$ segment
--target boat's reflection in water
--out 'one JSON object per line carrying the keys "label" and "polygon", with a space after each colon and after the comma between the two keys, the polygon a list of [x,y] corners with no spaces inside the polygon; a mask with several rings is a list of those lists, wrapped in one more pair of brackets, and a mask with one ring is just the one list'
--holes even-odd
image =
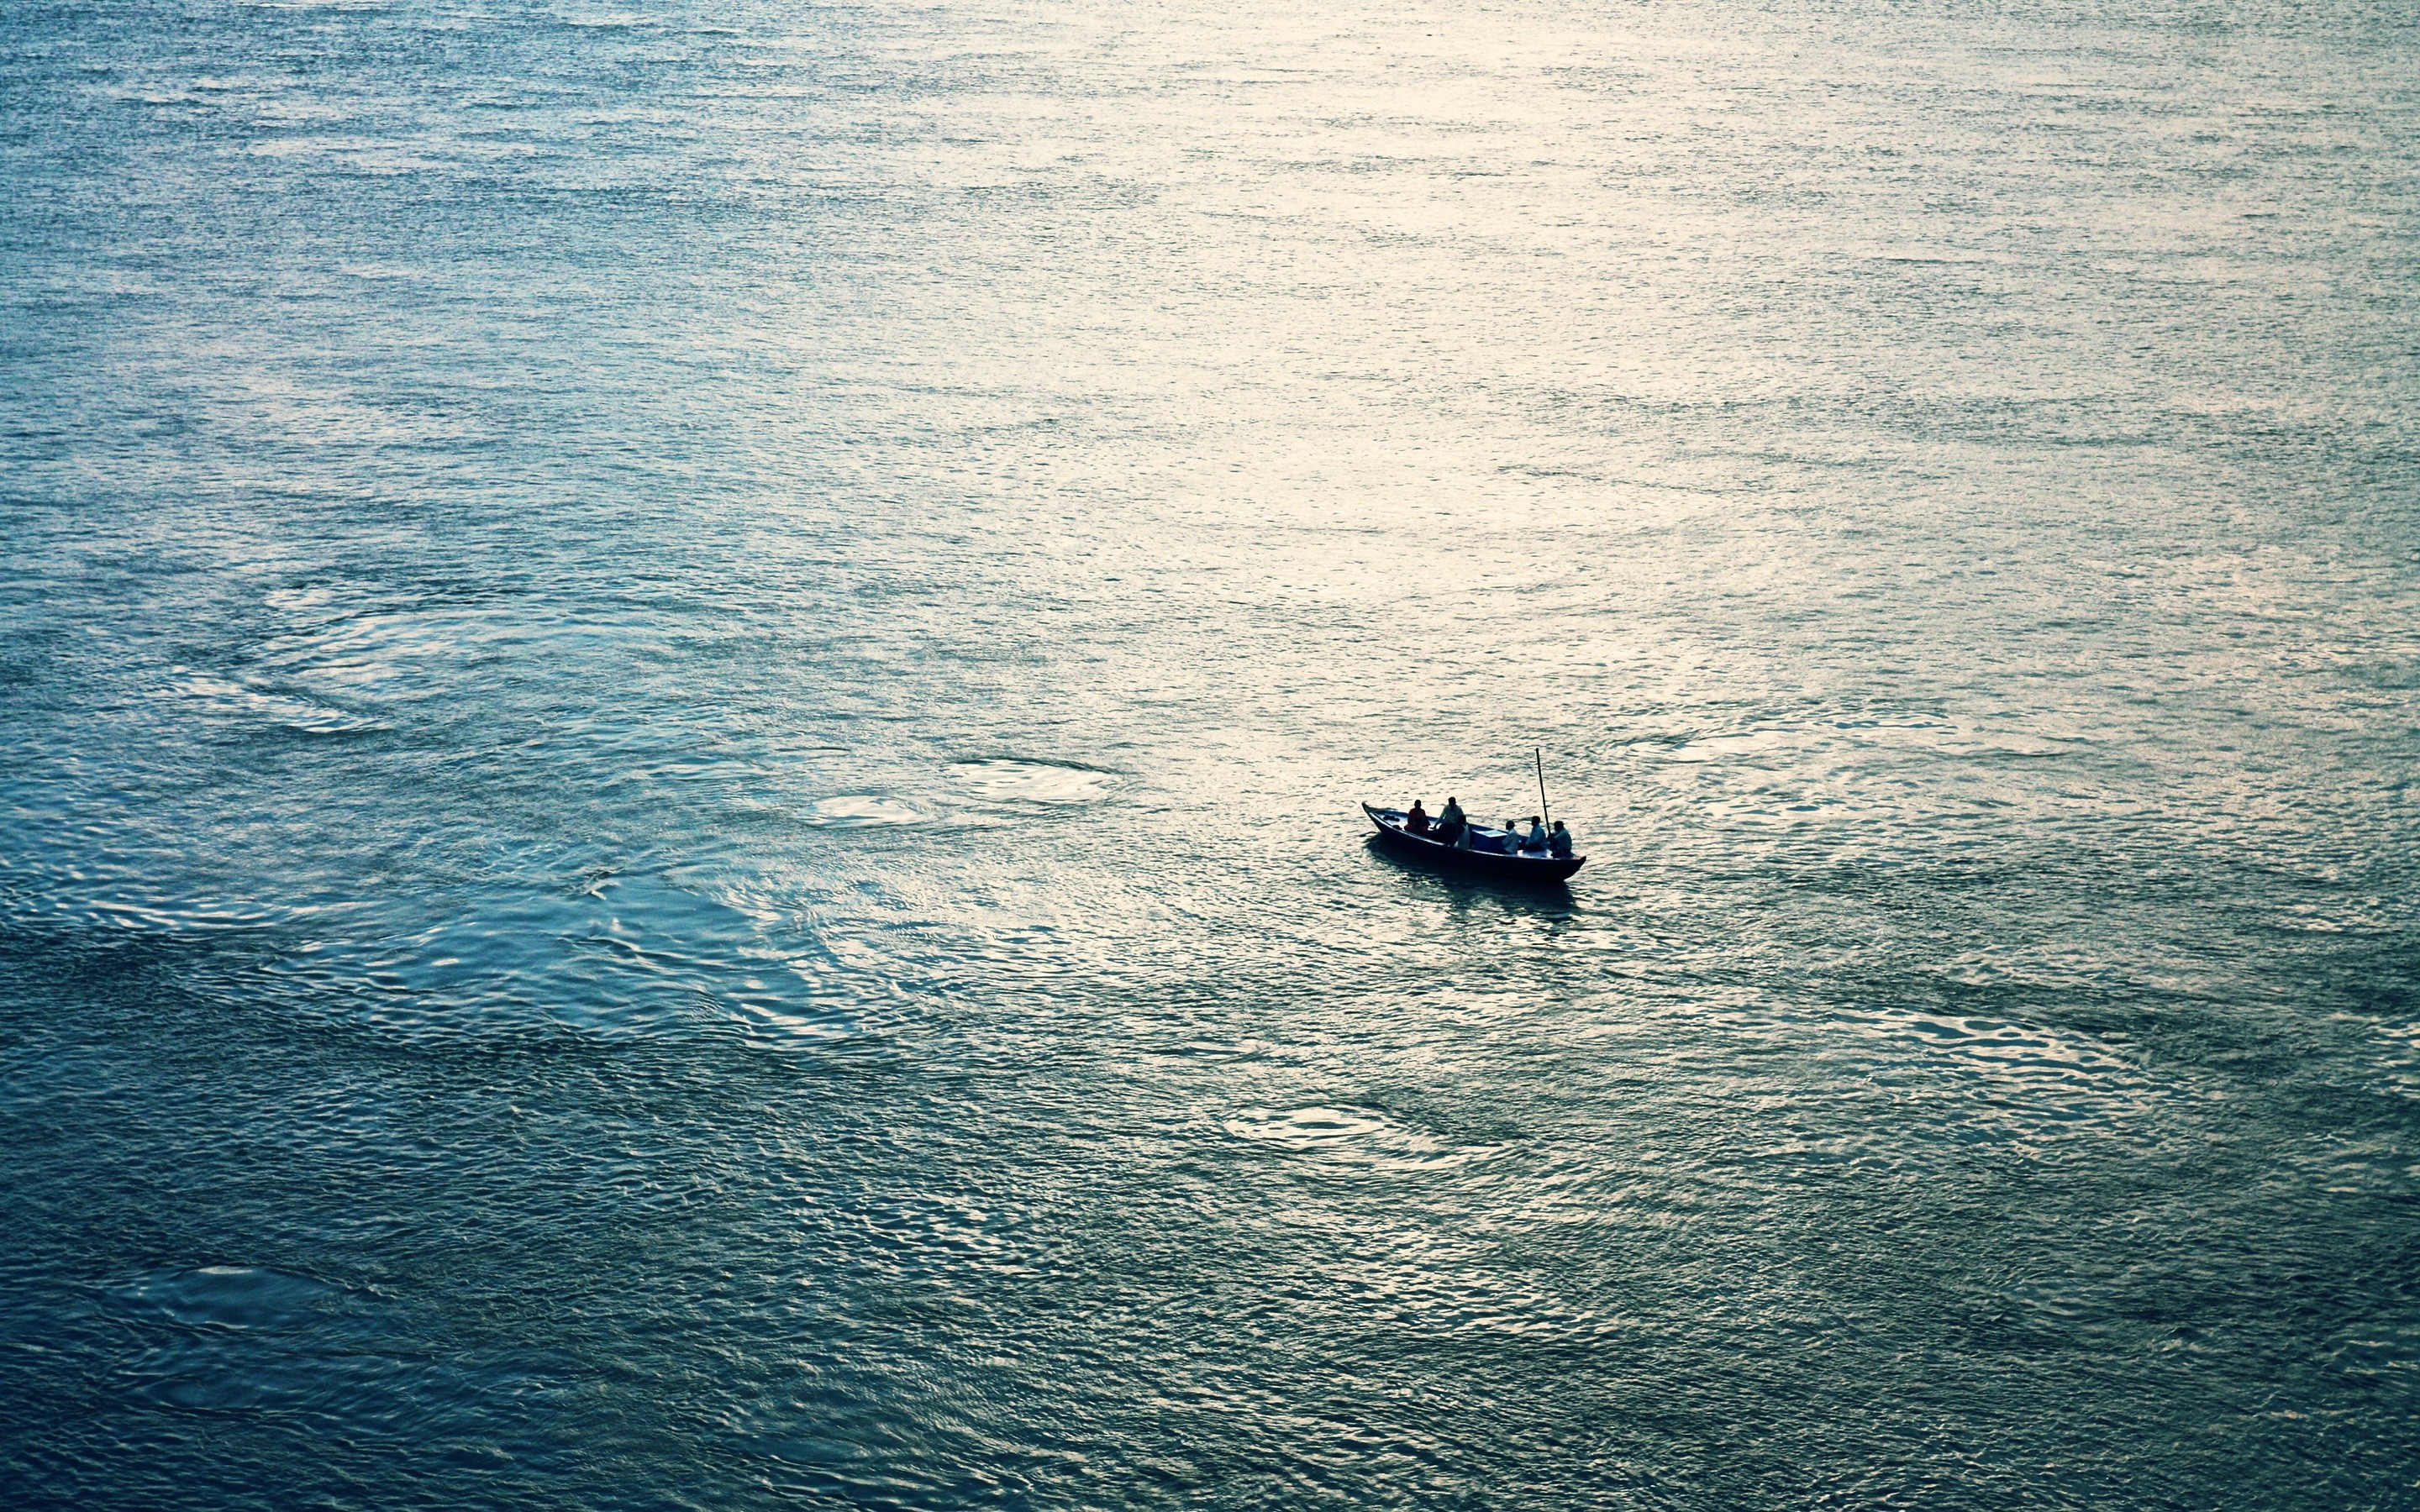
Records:
{"label": "boat's reflection in water", "polygon": [[1364,837],[1363,848],[1380,861],[1399,871],[1423,878],[1439,886],[1458,908],[1484,900],[1497,903],[1508,912],[1527,917],[1561,920],[1579,917],[1587,910],[1568,881],[1559,878],[1505,877],[1470,872],[1440,864],[1426,855],[1388,843],[1385,836],[1374,834]]}

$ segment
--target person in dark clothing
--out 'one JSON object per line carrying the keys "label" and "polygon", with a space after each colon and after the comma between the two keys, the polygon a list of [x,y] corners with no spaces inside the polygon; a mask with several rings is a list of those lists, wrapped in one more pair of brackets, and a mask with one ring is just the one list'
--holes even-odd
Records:
{"label": "person in dark clothing", "polygon": [[1438,816],[1436,838],[1447,845],[1467,845],[1468,821],[1456,797],[1450,795],[1446,805]]}
{"label": "person in dark clothing", "polygon": [[1416,798],[1406,815],[1404,827],[1407,833],[1426,835],[1432,826],[1430,817],[1422,806],[1421,800]]}
{"label": "person in dark clothing", "polygon": [[1569,859],[1574,853],[1574,840],[1561,821],[1557,821],[1553,825],[1548,840],[1548,846],[1551,856],[1559,859]]}

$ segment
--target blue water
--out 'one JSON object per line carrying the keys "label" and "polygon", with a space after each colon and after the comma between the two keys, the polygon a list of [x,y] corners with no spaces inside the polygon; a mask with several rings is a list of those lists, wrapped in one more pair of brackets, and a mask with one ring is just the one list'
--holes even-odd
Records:
{"label": "blue water", "polygon": [[[1838,2],[1330,7],[255,5],[17,3],[0,21],[0,1503],[19,1506],[2420,1507],[2420,23],[2390,4]],[[1366,847],[1361,798],[1534,813],[1533,748],[1590,861],[1566,893],[1510,894],[1404,869]]]}

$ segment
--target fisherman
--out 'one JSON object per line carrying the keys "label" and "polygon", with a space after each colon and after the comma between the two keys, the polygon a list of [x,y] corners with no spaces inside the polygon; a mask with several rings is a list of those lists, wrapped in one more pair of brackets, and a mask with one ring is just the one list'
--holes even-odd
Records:
{"label": "fisherman", "polygon": [[1558,821],[1553,824],[1548,840],[1548,846],[1551,856],[1558,859],[1569,859],[1574,852],[1574,840],[1561,821]]}
{"label": "fisherman", "polygon": [[1545,851],[1549,845],[1547,833],[1540,823],[1538,816],[1530,816],[1528,821],[1530,827],[1528,837],[1522,842],[1521,848],[1525,851]]}
{"label": "fisherman", "polygon": [[1466,848],[1468,841],[1468,821],[1456,797],[1450,795],[1446,805],[1438,816],[1436,837],[1447,845]]}
{"label": "fisherman", "polygon": [[1427,835],[1431,826],[1430,817],[1422,806],[1422,801],[1416,798],[1406,816],[1404,826],[1406,832],[1418,835]]}

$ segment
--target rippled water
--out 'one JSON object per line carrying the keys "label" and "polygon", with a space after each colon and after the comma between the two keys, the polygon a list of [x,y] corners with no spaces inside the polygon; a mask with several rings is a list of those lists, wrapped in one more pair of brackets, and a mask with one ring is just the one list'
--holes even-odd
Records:
{"label": "rippled water", "polygon": [[[27,4],[0,12],[0,1487],[10,1505],[2420,1505],[2420,26],[2382,3],[1179,8]],[[1362,797],[1528,814],[1535,746],[1591,861],[1566,893],[1512,895],[1402,870],[1364,845]]]}

